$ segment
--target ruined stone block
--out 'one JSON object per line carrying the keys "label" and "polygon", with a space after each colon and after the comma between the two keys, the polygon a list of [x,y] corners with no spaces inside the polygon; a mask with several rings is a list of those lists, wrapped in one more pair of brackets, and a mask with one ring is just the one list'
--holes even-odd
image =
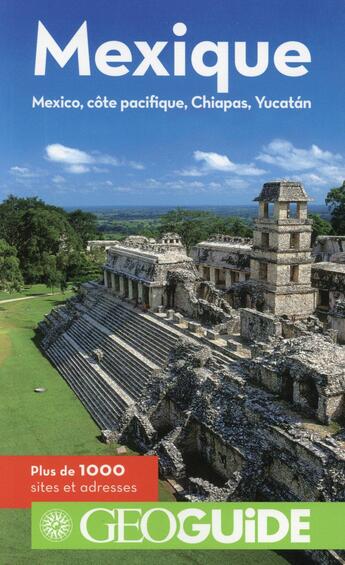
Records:
{"label": "ruined stone block", "polygon": [[219,337],[219,332],[212,330],[207,330],[206,335],[207,338],[211,340],[217,340]]}
{"label": "ruined stone block", "polygon": [[173,320],[174,322],[179,324],[180,323],[183,321],[184,317],[182,314],[178,313],[174,313]]}
{"label": "ruined stone block", "polygon": [[233,351],[237,351],[239,349],[240,345],[239,343],[231,339],[228,339],[227,342],[227,347]]}
{"label": "ruined stone block", "polygon": [[241,337],[251,341],[266,341],[269,336],[277,337],[282,335],[282,325],[274,315],[268,314],[245,308],[240,310],[241,322]]}
{"label": "ruined stone block", "polygon": [[193,333],[200,333],[202,329],[202,328],[201,324],[196,322],[190,321],[188,323],[188,330],[192,332]]}

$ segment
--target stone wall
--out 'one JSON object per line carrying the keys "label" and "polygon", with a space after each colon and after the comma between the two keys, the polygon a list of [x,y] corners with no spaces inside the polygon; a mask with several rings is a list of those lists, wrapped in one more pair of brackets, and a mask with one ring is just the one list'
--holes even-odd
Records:
{"label": "stone wall", "polygon": [[200,274],[203,279],[211,282],[222,288],[230,288],[234,283],[244,280],[249,277],[250,271],[250,256],[252,248],[252,240],[248,238],[239,238],[222,235],[212,236],[208,241],[199,243],[191,249],[191,255],[193,260],[198,267]]}
{"label": "stone wall", "polygon": [[148,418],[153,428],[163,421],[165,425],[154,438],[149,452],[159,454],[161,477],[176,477],[183,488],[179,496],[186,500],[269,500],[304,501],[345,500],[345,459],[341,439],[321,436],[316,428],[312,429],[290,410],[288,414],[283,404],[277,401],[277,396],[253,386],[245,363],[231,365],[227,368],[220,366],[209,350],[205,356],[203,346],[181,341],[172,352],[168,371],[153,383],[137,408],[142,417]]}
{"label": "stone wall", "polygon": [[298,337],[287,340],[277,340],[272,349],[254,358],[249,365],[249,371],[252,379],[258,384],[277,394],[284,400],[298,407],[301,411],[325,424],[329,424],[332,419],[343,423],[345,416],[345,350],[334,343],[330,336],[307,333]]}
{"label": "stone wall", "polygon": [[272,315],[263,313],[247,308],[240,309],[241,327],[241,337],[250,341],[265,341],[270,337],[276,337],[282,335],[282,327],[280,322]]}
{"label": "stone wall", "polygon": [[345,294],[345,265],[336,263],[329,263],[317,263],[312,266],[312,285],[314,288],[338,292],[339,293]]}
{"label": "stone wall", "polygon": [[275,293],[265,292],[265,305],[268,311],[270,311],[278,316],[289,314],[287,315],[299,318],[304,318],[310,315],[315,311],[316,303],[315,290],[304,291],[302,290],[298,293],[294,292],[293,287],[290,292],[287,288],[285,293]]}
{"label": "stone wall", "polygon": [[334,261],[336,257],[345,252],[345,236],[318,236],[313,247],[312,254],[316,262],[323,262]]}
{"label": "stone wall", "polygon": [[167,295],[170,297],[168,301],[170,306],[181,312],[185,315],[210,326],[227,322],[230,316],[237,316],[224,297],[224,293],[216,289],[213,284],[203,281],[196,281],[194,277],[187,271],[171,271],[168,275]]}
{"label": "stone wall", "polygon": [[336,331],[337,335],[337,341],[341,344],[345,344],[345,299],[343,298],[335,301],[331,305],[331,309],[328,315],[328,321],[330,328]]}

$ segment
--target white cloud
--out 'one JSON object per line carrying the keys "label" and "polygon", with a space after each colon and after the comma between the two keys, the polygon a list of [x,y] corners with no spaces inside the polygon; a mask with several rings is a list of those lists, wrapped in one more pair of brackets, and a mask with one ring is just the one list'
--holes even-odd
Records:
{"label": "white cloud", "polygon": [[123,161],[119,164],[126,166],[126,165],[133,169],[138,170],[143,170],[145,169],[144,164],[133,161]]}
{"label": "white cloud", "polygon": [[56,184],[62,184],[66,182],[66,180],[63,176],[59,175],[55,175],[52,179],[52,183],[53,182]]}
{"label": "white cloud", "polygon": [[108,173],[109,171],[110,170],[104,167],[97,167],[95,166],[92,168],[93,172],[98,173]]}
{"label": "white cloud", "polygon": [[90,172],[90,168],[87,166],[81,164],[77,164],[75,165],[69,165],[66,169],[67,172],[74,174],[83,174],[89,172]]}
{"label": "white cloud", "polygon": [[46,147],[46,155],[48,160],[60,163],[71,165],[89,164],[94,163],[94,158],[87,153],[78,149],[67,147],[63,145],[59,144],[51,144]]}
{"label": "white cloud", "polygon": [[117,167],[122,166],[138,170],[144,169],[143,165],[134,161],[129,161],[95,151],[93,152],[88,152],[75,148],[68,147],[61,144],[51,144],[46,146],[45,151],[45,156],[47,160],[62,165],[65,171],[74,174],[81,174],[90,172],[99,173],[105,173],[109,171],[103,167],[99,167],[98,164]]}
{"label": "white cloud", "polygon": [[206,171],[204,171],[195,167],[191,167],[189,168],[176,171],[175,170],[176,174],[177,174],[183,177],[197,177],[204,176],[206,173]]}
{"label": "white cloud", "polygon": [[194,159],[197,161],[202,163],[204,172],[217,171],[231,173],[241,176],[257,176],[262,174],[266,171],[257,167],[254,163],[245,164],[235,163],[230,160],[228,156],[219,154],[214,152],[204,152],[198,150],[194,152]]}
{"label": "white cloud", "polygon": [[27,167],[15,166],[14,166],[10,168],[10,173],[18,179],[30,179],[37,178],[43,175],[41,171],[32,170]]}
{"label": "white cloud", "polygon": [[333,163],[340,163],[344,160],[340,154],[334,154],[329,151],[324,151],[316,145],[313,145],[307,149],[296,148],[290,141],[279,139],[275,139],[266,146],[263,147],[263,151],[257,156],[257,160],[270,164],[276,165],[288,171],[302,171],[322,165]]}
{"label": "white cloud", "polygon": [[326,186],[326,185],[342,183],[345,177],[345,160],[343,156],[337,153],[322,149],[314,144],[307,148],[297,148],[291,142],[281,139],[275,139],[266,146],[264,146],[262,152],[257,156],[257,160],[292,173],[294,177],[308,184],[315,186]]}

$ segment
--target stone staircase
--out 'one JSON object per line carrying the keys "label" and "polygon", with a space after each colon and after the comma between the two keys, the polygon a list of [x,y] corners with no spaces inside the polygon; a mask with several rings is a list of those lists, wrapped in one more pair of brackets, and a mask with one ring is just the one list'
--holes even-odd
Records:
{"label": "stone staircase", "polygon": [[104,326],[101,331],[92,321],[88,316],[84,316],[71,326],[67,332],[78,344],[85,352],[91,355],[94,350],[99,349],[104,353],[102,357],[98,362],[99,366],[105,370],[109,375],[129,396],[135,400],[140,398],[143,388],[146,384],[153,370],[158,369],[158,365],[148,364],[147,360],[141,355],[139,359],[136,351],[128,348],[124,342],[116,339]]}
{"label": "stone staircase", "polygon": [[[75,309],[79,312],[79,317],[46,349],[46,354],[74,391],[99,426],[104,429],[116,430],[126,409],[141,398],[143,391],[151,376],[165,367],[168,361],[170,352],[179,338],[184,337],[183,333],[168,323],[158,319],[153,315],[145,313],[102,291],[86,305]],[[232,360],[214,350],[214,355],[222,364],[228,364]]]}
{"label": "stone staircase", "polygon": [[158,371],[166,365],[170,351],[179,336],[166,333],[164,329],[141,313],[103,293],[85,306],[78,308],[79,318],[71,324],[67,331],[52,343],[46,351],[46,355],[56,367],[84,405],[101,429],[116,430],[126,409],[140,399],[144,388],[153,373]]}
{"label": "stone staircase", "polygon": [[98,425],[103,429],[116,429],[119,419],[131,402],[107,380],[101,372],[96,369],[95,365],[90,358],[83,356],[76,345],[65,336],[61,336],[45,353],[54,364],[92,416]]}
{"label": "stone staircase", "polygon": [[162,327],[154,320],[139,311],[135,311],[130,307],[113,298],[106,295],[102,295],[97,303],[97,307],[90,310],[89,315],[98,322],[110,329],[113,334],[124,340],[128,344],[138,350],[154,363],[161,367],[166,365],[171,350],[180,336],[171,332],[168,327]]}

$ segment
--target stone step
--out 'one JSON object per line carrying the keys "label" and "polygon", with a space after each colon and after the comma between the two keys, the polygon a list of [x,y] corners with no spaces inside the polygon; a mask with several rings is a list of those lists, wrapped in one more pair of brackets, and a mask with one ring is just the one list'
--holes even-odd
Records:
{"label": "stone step", "polygon": [[121,414],[117,406],[110,404],[110,408],[104,393],[99,390],[99,385],[94,385],[83,375],[77,372],[75,367],[69,357],[68,368],[60,367],[61,372],[66,374],[64,376],[74,389],[77,395],[89,411],[97,423],[102,426],[107,425],[107,428],[114,429]]}
{"label": "stone step", "polygon": [[176,340],[178,336],[173,335],[171,332],[167,331],[157,324],[156,321],[146,316],[142,313],[138,311],[134,312],[132,308],[117,301],[112,300],[108,297],[103,298],[103,304],[105,304],[110,314],[109,309],[112,309],[114,314],[118,314],[122,319],[134,322],[144,328],[150,328],[153,333],[159,337],[163,337],[166,343],[173,345]]}
{"label": "stone step", "polygon": [[107,347],[107,348],[116,352],[121,351],[127,358],[129,363],[135,368],[143,370],[150,373],[154,370],[158,368],[158,366],[150,362],[134,348],[129,346],[122,340],[112,334],[105,326],[101,326],[91,318],[89,316],[85,316],[81,323],[88,324],[89,330],[98,336],[99,341],[103,340]]}
{"label": "stone step", "polygon": [[87,365],[82,357],[77,355],[73,347],[64,339],[63,338],[62,347],[62,351],[67,354],[70,367],[73,368],[74,375],[80,377],[82,386],[86,385],[92,392],[96,401],[102,396],[105,403],[104,408],[116,413],[116,415],[121,415],[123,411],[126,407],[127,403],[111,389],[107,387],[107,383],[103,381],[93,367]]}
{"label": "stone step", "polygon": [[55,344],[46,352],[50,359],[58,369],[69,385],[89,412],[97,424],[103,429],[113,429],[116,425],[117,420],[114,416],[114,412],[111,414],[98,404],[93,401],[93,393],[84,378],[82,384],[80,381],[80,377],[75,374],[74,369],[71,368],[70,358],[60,351]]}
{"label": "stone step", "polygon": [[122,312],[118,310],[115,314],[109,313],[103,317],[103,323],[110,327],[116,334],[116,330],[120,330],[125,331],[132,336],[138,337],[138,329],[140,329],[140,334],[150,339],[154,338],[156,343],[159,343],[163,352],[167,353],[173,345],[173,342],[169,341],[162,331],[159,333],[152,331],[151,327],[148,326],[139,319],[135,319],[135,316],[130,318],[123,316]]}
{"label": "stone step", "polygon": [[[82,348],[88,353],[87,348],[91,350],[97,347],[101,348],[104,354],[103,360],[98,364],[107,370],[108,375],[116,381],[134,399],[138,399],[153,370],[143,365],[133,357],[132,357],[115,342],[91,326],[85,320],[81,319],[72,326],[67,333],[76,339]],[[97,336],[95,340],[91,339],[92,333]]]}
{"label": "stone step", "polygon": [[91,331],[97,330],[105,337],[107,342],[113,343],[114,342],[117,347],[120,346],[130,357],[134,361],[150,371],[159,369],[159,366],[151,361],[146,357],[140,353],[137,349],[127,343],[105,326],[87,314],[82,317],[84,321],[91,325]]}
{"label": "stone step", "polygon": [[[166,357],[160,357],[161,361],[165,365],[171,350],[178,339],[185,336],[186,332],[180,332],[174,327],[170,327],[169,323],[162,319],[156,320],[152,314],[137,312],[133,312],[131,306],[119,303],[113,297],[105,296],[101,296],[102,308],[111,308],[114,319],[117,311],[117,317],[123,319],[122,311],[126,311],[125,321],[130,319],[136,327],[140,327],[141,335],[151,338],[148,333],[150,328],[155,327],[155,334],[159,335],[158,342],[159,346],[163,345],[166,353]],[[206,344],[211,347],[214,356],[218,361],[224,365],[228,365],[232,363],[236,357],[231,352],[223,353],[219,351],[215,344],[210,342],[204,338],[197,338]],[[109,310],[105,312],[106,319],[105,323],[110,324],[109,319]],[[161,343],[159,338],[164,339],[165,345]],[[187,335],[191,338],[194,336]]]}
{"label": "stone step", "polygon": [[[157,339],[154,337],[149,338],[144,336],[144,333],[140,327],[140,332],[136,327],[132,330],[127,327],[122,326],[107,319],[101,319],[102,323],[114,333],[130,345],[135,348],[159,366],[163,366],[166,364],[168,357],[168,350],[160,351],[160,344],[157,343]],[[101,321],[98,316],[94,316],[97,321]]]}
{"label": "stone step", "polygon": [[119,401],[120,403],[129,405],[133,403],[132,400],[120,386],[110,378],[108,374],[100,367],[96,361],[80,348],[79,344],[68,335],[64,334],[64,339],[69,342],[79,355],[83,360],[84,364],[87,368],[91,368],[96,381],[100,382],[102,387],[105,387],[106,391],[110,392],[111,398],[114,393],[114,399]]}
{"label": "stone step", "polygon": [[[104,305],[102,315],[100,315],[99,306],[89,314],[97,320],[102,322],[103,324],[136,348],[139,349],[138,344],[142,347],[146,354],[155,362],[161,365],[166,363],[171,349],[176,341],[177,337],[169,338],[169,333],[159,329],[158,332],[152,332],[152,323],[147,323],[146,319],[141,318],[140,315],[133,314],[129,319],[128,315],[124,317],[120,308],[115,312],[106,311]],[[170,343],[167,343],[168,338]],[[138,330],[140,327],[140,333]]]}
{"label": "stone step", "polygon": [[90,365],[67,340],[63,335],[51,346],[47,352],[47,356],[57,365],[64,377],[76,393],[98,424],[103,427],[114,429],[119,418],[127,408],[128,404],[114,389],[109,386],[91,364]]}
{"label": "stone step", "polygon": [[123,348],[122,349],[120,344],[109,338],[109,336],[99,331],[97,328],[90,324],[84,319],[80,319],[77,325],[75,324],[70,328],[68,333],[79,333],[81,337],[81,345],[83,345],[83,340],[87,341],[91,351],[96,348],[101,348],[104,354],[111,353],[122,356],[126,361],[129,369],[136,371],[140,370],[140,372],[147,375],[151,374],[153,367],[149,367],[135,356]]}

